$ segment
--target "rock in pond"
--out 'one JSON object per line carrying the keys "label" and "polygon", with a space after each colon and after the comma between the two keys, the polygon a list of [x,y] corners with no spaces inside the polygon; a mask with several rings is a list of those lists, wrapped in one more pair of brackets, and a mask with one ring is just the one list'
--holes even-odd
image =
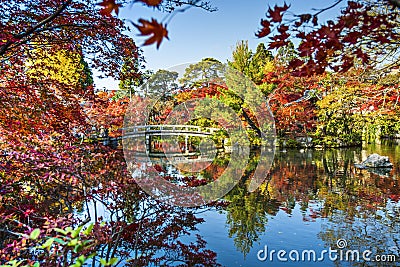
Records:
{"label": "rock in pond", "polygon": [[391,168],[394,166],[393,165],[390,161],[388,156],[382,156],[378,154],[375,153],[368,156],[367,159],[360,164],[355,164],[355,167],[362,169],[369,168]]}

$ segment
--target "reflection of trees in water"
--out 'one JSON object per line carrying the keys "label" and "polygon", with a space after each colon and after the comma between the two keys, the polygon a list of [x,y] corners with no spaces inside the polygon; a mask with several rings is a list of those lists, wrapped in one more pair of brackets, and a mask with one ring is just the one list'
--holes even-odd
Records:
{"label": "reflection of trees in water", "polygon": [[[387,204],[385,208],[375,212],[366,210],[360,211],[355,214],[353,218],[349,218],[345,211],[338,211],[331,215],[328,222],[322,225],[321,233],[318,235],[325,243],[327,247],[331,247],[336,250],[336,242],[340,239],[346,239],[348,246],[342,251],[353,250],[359,250],[361,262],[362,260],[362,252],[366,250],[372,251],[372,255],[368,256],[372,258],[376,255],[396,255],[398,260],[400,256],[400,213],[399,206],[396,207],[393,202]],[[371,263],[359,262],[351,262],[352,266],[395,266],[394,262],[383,263],[369,262]],[[337,266],[340,266],[340,262],[336,262]]]}
{"label": "reflection of trees in water", "polygon": [[281,154],[276,155],[274,163],[268,176],[268,178],[270,185],[270,193],[272,197],[278,200],[288,213],[290,213],[294,206],[296,201],[303,201],[308,202],[309,199],[312,198],[316,191],[316,182],[318,174],[317,171],[317,167],[313,162],[311,151],[307,151],[307,153],[300,153],[296,151],[289,151],[289,153]]}
{"label": "reflection of trees in water", "polygon": [[[373,248],[378,253],[390,253],[389,248],[399,248],[399,210],[389,204],[400,199],[399,181],[392,177],[398,174],[396,167],[388,177],[354,169],[353,163],[361,161],[361,150],[331,150],[329,151],[291,151],[276,155],[273,166],[264,184],[251,194],[247,189],[248,183],[257,165],[257,153],[251,155],[243,178],[225,198],[230,204],[226,208],[229,237],[233,238],[236,246],[245,256],[264,233],[270,216],[274,216],[280,211],[290,214],[298,202],[302,208],[304,220],[314,220],[319,217],[327,218],[328,222],[323,225],[320,238],[333,248],[337,238],[344,238],[349,241],[352,249]],[[42,196],[35,201],[36,209],[45,211],[48,206],[52,207],[51,211],[46,211],[46,215],[56,217],[60,215],[70,213],[72,209],[79,209],[83,217],[87,216],[88,204],[91,209],[91,221],[105,221],[106,225],[95,233],[98,257],[118,257],[123,260],[130,260],[131,266],[157,265],[160,261],[166,265],[178,264],[215,266],[216,254],[205,248],[206,244],[200,237],[191,244],[183,241],[182,237],[194,232],[197,226],[202,220],[196,213],[202,210],[173,207],[154,201],[142,192],[126,171],[122,154],[114,153],[97,155],[96,159],[88,157],[87,161],[74,174],[84,177],[85,173],[96,174],[96,179],[85,179],[83,183],[76,181],[73,192],[67,183],[42,186],[40,180],[31,179],[31,187]],[[215,160],[201,175],[208,181],[214,181],[224,171],[230,155]],[[40,222],[30,218],[31,227],[40,226]],[[23,199],[17,200],[17,195],[12,199],[24,205]],[[24,200],[28,204],[34,203],[32,198]],[[93,208],[102,206],[106,212]],[[52,199],[61,204],[49,204]],[[3,235],[5,242],[12,237]],[[95,173],[106,168],[105,172]],[[316,201],[321,205],[313,205]],[[56,191],[59,197],[56,201]],[[66,209],[69,204],[70,210]]]}
{"label": "reflection of trees in water", "polygon": [[[206,242],[198,235],[191,237],[196,230],[196,226],[204,221],[196,215],[201,209],[191,209],[168,205],[153,199],[142,191],[129,174],[109,178],[96,192],[95,201],[100,202],[100,207],[107,209],[104,213],[106,224],[106,235],[99,237],[100,243],[97,248],[99,257],[108,258],[117,256],[122,260],[127,261],[125,266],[193,266],[197,265],[210,266],[219,266],[216,262],[216,254],[212,251],[205,248]],[[95,213],[100,215],[100,211],[95,212],[98,205],[93,205]],[[193,241],[184,243],[183,239],[188,239]]]}
{"label": "reflection of trees in water", "polygon": [[[342,158],[330,157],[324,157],[323,166],[326,171],[331,166],[333,171],[327,172],[325,178],[329,183],[323,183],[319,191],[319,198],[324,201],[324,206],[321,214],[328,219],[327,223],[323,225],[322,230],[319,236],[325,242],[327,247],[330,246],[334,249],[337,239],[346,239],[349,245],[346,249],[357,249],[360,251],[369,250],[373,251],[373,255],[380,254],[395,254],[399,257],[400,241],[400,215],[398,202],[400,197],[399,182],[395,178],[397,174],[397,169],[392,170],[389,176],[382,176],[363,170],[356,170],[353,165],[355,161],[361,162],[361,151],[353,152],[349,150],[336,152]],[[376,266],[376,263],[351,263],[355,266]],[[393,262],[386,265],[383,264],[379,266],[393,266]],[[394,160],[394,155],[389,155],[392,161]]]}
{"label": "reflection of trees in water", "polygon": [[275,215],[278,211],[279,207],[279,203],[274,200],[270,199],[269,195],[264,191],[259,189],[252,193],[247,192],[246,185],[242,184],[235,187],[225,198],[226,200],[230,201],[230,205],[226,208],[227,212],[227,223],[229,226],[229,237],[234,238],[235,247],[246,256],[249,252],[253,245],[253,243],[259,241],[259,236],[263,234],[268,221],[268,214]]}
{"label": "reflection of trees in water", "polygon": [[101,243],[97,248],[98,256],[104,258],[116,256],[123,260],[128,260],[127,266],[158,266],[163,263],[166,266],[194,266],[198,264],[204,266],[219,266],[216,262],[216,255],[212,250],[205,249],[206,243],[200,235],[196,235],[193,241],[189,243],[182,240],[182,237],[189,237],[191,232],[195,232],[197,224],[202,223],[202,219],[196,216],[197,209],[188,209],[177,207],[168,206],[150,199],[147,196],[138,200],[136,194],[129,195],[128,189],[124,198],[120,198],[115,204],[116,208],[113,209],[113,213],[107,221],[107,229],[106,236],[100,236]]}
{"label": "reflection of trees in water", "polygon": [[[364,170],[356,170],[353,163],[362,161],[362,150],[341,149],[323,151],[306,151],[302,153],[295,151],[277,154],[267,180],[259,189],[252,193],[248,192],[246,186],[256,164],[256,157],[252,157],[246,170],[246,176],[243,181],[232,190],[225,198],[231,203],[227,208],[227,223],[230,228],[229,233],[234,239],[236,247],[245,255],[249,252],[254,243],[265,230],[269,215],[275,216],[279,209],[290,215],[296,203],[299,203],[303,214],[303,219],[307,221],[313,221],[317,218],[326,218],[331,222],[325,225],[320,237],[329,244],[334,243],[339,238],[345,238],[349,235],[350,240],[360,240],[360,244],[387,249],[395,243],[399,246],[399,208],[390,207],[389,203],[399,201],[400,197],[399,181],[394,178],[398,175],[395,167],[390,176],[380,176]],[[392,161],[394,156],[389,154]]]}
{"label": "reflection of trees in water", "polygon": [[368,209],[372,206],[381,206],[386,204],[385,199],[391,198],[396,200],[396,195],[399,195],[398,181],[391,177],[395,175],[395,169],[389,177],[381,176],[371,173],[365,170],[360,171],[354,168],[354,163],[361,160],[361,151],[345,150],[330,150],[328,151],[311,151],[304,153],[292,151],[288,153],[277,155],[269,176],[270,178],[271,191],[274,197],[281,202],[290,202],[290,200],[301,201],[308,203],[309,199],[316,199],[324,203],[322,216],[327,217],[334,211],[338,209],[350,211],[348,206],[355,206],[360,205]]}
{"label": "reflection of trees in water", "polygon": [[[200,236],[190,237],[198,224],[204,221],[196,214],[201,210],[174,207],[154,201],[139,188],[127,171],[122,151],[111,151],[93,149],[82,162],[77,163],[72,175],[62,174],[62,180],[43,181],[44,173],[49,172],[49,169],[32,166],[25,162],[25,168],[14,169],[14,162],[0,164],[14,180],[0,173],[0,265],[4,262],[3,256],[9,255],[18,259],[39,259],[29,249],[25,250],[13,251],[13,246],[6,245],[21,242],[21,238],[13,234],[23,232],[30,228],[43,228],[46,223],[62,229],[68,225],[78,225],[90,221],[96,222],[90,239],[94,240],[93,250],[98,253],[92,266],[101,266],[99,258],[109,259],[116,257],[126,266],[218,266],[215,253],[205,248],[207,243]],[[40,266],[70,266],[71,254],[59,255],[47,258]],[[53,171],[61,171],[65,166],[58,164]],[[17,174],[22,177],[17,181]],[[51,253],[45,250],[42,254]],[[51,236],[51,232],[46,233]]]}
{"label": "reflection of trees in water", "polygon": [[275,215],[279,209],[279,203],[272,199],[271,198],[267,189],[268,183],[264,184],[258,189],[251,193],[248,192],[247,187],[249,183],[249,179],[254,173],[255,168],[257,165],[257,158],[260,156],[256,154],[251,154],[246,170],[245,175],[239,184],[234,187],[232,191],[223,198],[231,203],[229,205],[226,209],[227,213],[227,223],[229,226],[229,237],[234,239],[235,247],[246,256],[249,252],[253,245],[253,243],[259,240],[259,236],[265,232],[265,227],[268,221],[268,215]]}

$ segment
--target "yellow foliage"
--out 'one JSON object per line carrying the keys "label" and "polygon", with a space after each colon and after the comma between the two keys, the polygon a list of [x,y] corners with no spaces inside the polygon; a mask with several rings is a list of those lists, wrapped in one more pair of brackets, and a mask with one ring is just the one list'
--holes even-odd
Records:
{"label": "yellow foliage", "polygon": [[48,79],[71,86],[77,86],[87,79],[85,71],[85,66],[83,62],[82,57],[79,53],[73,51],[63,50],[53,51],[45,49],[36,49],[32,55],[31,60],[27,62],[28,69],[27,73],[33,78],[44,79]]}
{"label": "yellow foliage", "polygon": [[273,61],[267,61],[264,66],[263,73],[265,74],[270,73],[275,71],[275,65]]}

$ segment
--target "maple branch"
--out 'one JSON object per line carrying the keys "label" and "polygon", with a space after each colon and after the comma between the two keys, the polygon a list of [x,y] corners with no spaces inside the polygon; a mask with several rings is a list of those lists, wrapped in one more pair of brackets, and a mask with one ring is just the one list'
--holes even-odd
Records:
{"label": "maple branch", "polygon": [[14,37],[21,39],[31,34],[44,25],[52,21],[63,12],[72,1],[73,0],[68,0],[62,5],[50,16],[38,23],[30,29],[24,33],[17,35]]}
{"label": "maple branch", "polygon": [[61,25],[57,25],[40,29],[36,31],[38,33],[46,31],[50,31],[56,29],[62,28],[63,27],[80,28],[89,28],[93,27],[93,26],[82,24],[59,24]]}
{"label": "maple branch", "polygon": [[187,8],[192,7],[200,8],[205,10],[211,12],[217,11],[218,9],[214,7],[212,7],[209,1],[193,0],[188,0],[184,1],[178,0],[169,0],[167,4],[173,4],[179,6],[186,5],[190,6],[182,9],[178,11],[185,11]]}
{"label": "maple branch", "polygon": [[316,11],[318,10],[319,11],[314,14],[312,15],[317,16],[324,12],[333,8],[342,2],[344,1],[342,0],[338,0],[330,6],[326,7],[327,8],[318,9],[314,9],[312,10]]}
{"label": "maple branch", "polygon": [[[36,32],[37,30],[38,29],[46,24],[51,22],[56,18],[67,8],[69,4],[71,4],[72,0],[68,0],[63,4],[51,15],[43,20],[39,22],[28,30],[22,33],[13,36],[17,39],[22,39]],[[12,45],[18,42],[10,40],[9,40],[0,48],[0,55],[4,55],[8,48]]]}

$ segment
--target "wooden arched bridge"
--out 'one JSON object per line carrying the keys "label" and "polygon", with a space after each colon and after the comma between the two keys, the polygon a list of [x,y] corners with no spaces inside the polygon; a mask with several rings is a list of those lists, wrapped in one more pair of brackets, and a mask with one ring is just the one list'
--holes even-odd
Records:
{"label": "wooden arched bridge", "polygon": [[185,136],[185,144],[184,148],[185,154],[189,154],[189,145],[188,140],[190,136],[207,137],[222,129],[219,128],[205,127],[189,125],[141,125],[125,128],[123,130],[123,139],[138,138],[145,138],[146,142],[146,153],[152,154],[152,144],[151,146],[153,136]]}
{"label": "wooden arched bridge", "polygon": [[199,126],[185,125],[145,125],[141,126],[136,126],[127,128],[123,128],[124,134],[124,138],[140,137],[147,136],[171,136],[175,135],[192,136],[196,136],[205,137],[211,135],[215,132],[220,130],[220,128],[203,127]]}
{"label": "wooden arched bridge", "polygon": [[[123,135],[120,137],[112,137],[108,136],[108,131],[103,131],[90,135],[90,140],[101,142],[105,145],[116,147],[120,145],[120,141],[123,139],[129,142],[129,139],[145,140],[145,147],[139,144],[143,141],[133,141],[132,145],[136,144],[140,145],[136,149],[132,147],[134,155],[135,155],[139,161],[142,158],[146,160],[150,156],[153,160],[157,159],[161,162],[167,160],[167,162],[180,163],[213,162],[215,154],[216,153],[222,152],[229,148],[224,146],[219,148],[212,147],[208,150],[202,152],[190,150],[189,136],[205,137],[213,135],[216,132],[221,130],[221,128],[205,127],[189,125],[139,125],[137,126],[121,128]],[[185,144],[178,148],[181,151],[158,151],[154,147],[154,143],[158,141],[153,141],[155,136],[185,136]],[[82,141],[84,140],[82,135]]]}
{"label": "wooden arched bridge", "polygon": [[81,143],[85,140],[98,141],[105,143],[114,143],[119,141],[122,139],[137,138],[142,137],[151,138],[151,136],[186,136],[184,137],[192,136],[207,137],[222,129],[219,128],[197,126],[189,125],[141,125],[137,126],[121,128],[123,135],[120,137],[110,137],[108,134],[108,130],[104,130],[104,128],[98,132],[94,129],[91,133],[87,134],[79,133],[73,135],[81,139]]}

